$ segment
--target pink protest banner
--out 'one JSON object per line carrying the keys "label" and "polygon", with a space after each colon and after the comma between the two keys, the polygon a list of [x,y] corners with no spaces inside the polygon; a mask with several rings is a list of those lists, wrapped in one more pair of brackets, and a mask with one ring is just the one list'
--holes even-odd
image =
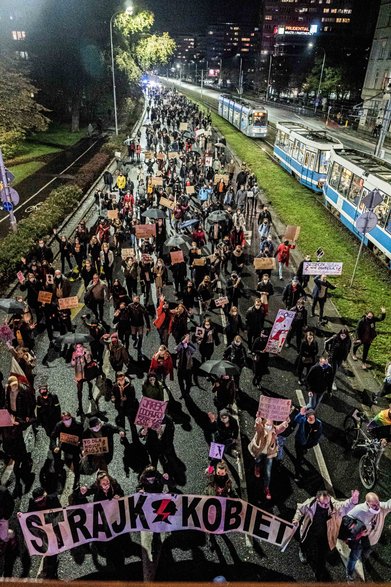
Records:
{"label": "pink protest banner", "polygon": [[296,312],[280,309],[278,312],[271,331],[267,344],[264,351],[276,354],[280,353],[282,349]]}
{"label": "pink protest banner", "polygon": [[277,398],[269,397],[261,394],[259,401],[259,405],[257,415],[265,419],[268,419],[276,421],[283,421],[287,419],[291,411],[291,399]]}
{"label": "pink protest banner", "polygon": [[47,303],[49,304],[51,303],[53,294],[51,292],[43,291],[39,291],[38,298],[38,302],[45,304]]}
{"label": "pink protest banner", "polygon": [[164,401],[154,400],[146,397],[142,397],[135,420],[135,424],[142,427],[146,428],[150,428],[157,430],[161,425],[164,418],[167,407],[168,402]]}
{"label": "pink protest banner", "polygon": [[0,409],[0,427],[9,427],[14,425],[13,419],[11,415],[8,411],[7,409]]}
{"label": "pink protest banner", "polygon": [[13,331],[9,326],[10,325],[3,323],[0,327],[0,340],[5,343],[10,343],[15,337]]}
{"label": "pink protest banner", "polygon": [[18,281],[22,284],[24,283],[25,279],[24,275],[22,271],[18,271],[17,273],[17,277]]}
{"label": "pink protest banner", "polygon": [[79,304],[79,301],[78,296],[73,296],[69,297],[63,298],[58,299],[59,309],[62,310],[68,309],[77,308]]}
{"label": "pink protest banner", "polygon": [[175,252],[171,252],[170,255],[172,265],[184,262],[184,256],[182,251],[173,251]]}
{"label": "pink protest banner", "polygon": [[136,225],[135,229],[135,233],[137,238],[147,238],[156,236],[156,225],[154,224],[139,224],[141,225]]}

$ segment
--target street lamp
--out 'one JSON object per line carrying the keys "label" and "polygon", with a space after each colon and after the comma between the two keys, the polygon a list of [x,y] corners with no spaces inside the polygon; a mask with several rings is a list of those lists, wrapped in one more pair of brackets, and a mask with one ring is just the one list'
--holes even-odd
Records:
{"label": "street lamp", "polygon": [[[315,100],[314,109],[315,114],[316,114],[321,90],[321,84],[322,84],[325,65],[326,59],[326,52],[324,48],[322,47],[317,47],[315,50],[319,49],[323,51],[323,57],[320,75],[318,87]],[[309,48],[313,48],[313,43],[309,43],[308,46]]]}
{"label": "street lamp", "polygon": [[270,83],[271,79],[272,65],[273,57],[273,53],[270,53],[269,69],[268,74],[267,86],[266,95],[266,100],[269,100],[270,96],[270,92],[271,88]]}
{"label": "street lamp", "polygon": [[238,90],[239,96],[241,99],[243,92],[243,58],[241,54],[237,54],[236,57],[239,57],[240,60],[239,65],[239,85]]}
{"label": "street lamp", "polygon": [[119,14],[125,13],[129,15],[133,15],[133,8],[130,4],[125,10],[126,11],[121,10],[114,13],[110,19],[110,35],[111,57],[112,78],[113,92],[114,115],[115,121],[115,133],[118,137],[118,120],[117,111],[116,88],[115,73],[114,58],[113,35],[113,21],[115,17]]}

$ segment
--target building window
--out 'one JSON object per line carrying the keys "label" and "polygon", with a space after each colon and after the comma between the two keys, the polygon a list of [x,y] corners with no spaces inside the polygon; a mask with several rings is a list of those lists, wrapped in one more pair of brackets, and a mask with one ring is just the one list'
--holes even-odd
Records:
{"label": "building window", "polygon": [[26,35],[25,31],[12,31],[12,36],[13,40],[17,40],[17,41],[25,39]]}
{"label": "building window", "polygon": [[24,51],[15,51],[17,58],[24,59],[24,60],[28,60],[29,58],[28,52]]}

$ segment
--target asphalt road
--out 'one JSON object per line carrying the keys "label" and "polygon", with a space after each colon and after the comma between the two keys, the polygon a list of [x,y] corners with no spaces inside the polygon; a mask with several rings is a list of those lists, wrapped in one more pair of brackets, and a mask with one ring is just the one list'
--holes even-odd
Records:
{"label": "asphalt road", "polygon": [[[212,551],[203,533],[189,531],[165,534],[159,558],[151,562],[147,535],[132,534],[129,542],[125,568],[112,570],[94,548],[88,548],[83,552],[68,552],[59,556],[59,579],[122,579],[141,580],[145,578],[168,581],[210,580],[217,575],[224,575],[229,581],[284,581],[303,582],[313,580],[312,569],[299,563],[297,543],[294,539],[285,553],[265,543],[249,540],[245,535],[233,533],[216,537],[216,549]],[[346,497],[354,487],[361,489],[358,473],[358,458],[346,454],[341,426],[346,413],[360,402],[358,383],[351,372],[341,372],[337,377],[338,391],[319,407],[319,417],[323,420],[325,433],[318,452],[309,451],[307,471],[301,484],[294,483],[293,436],[288,437],[284,460],[279,466],[274,462],[271,485],[272,501],[265,504],[260,481],[253,476],[253,462],[246,448],[251,436],[260,393],[252,384],[252,372],[245,367],[241,380],[244,399],[239,415],[244,466],[228,456],[228,462],[239,493],[250,501],[288,520],[292,518],[297,503],[314,494],[319,489],[331,484],[337,497]],[[177,455],[183,465],[178,476],[178,490],[189,494],[203,494],[206,485],[205,468],[208,463],[208,446],[205,439],[204,429],[208,411],[214,409],[210,384],[201,376],[187,401],[179,400],[180,392],[176,380],[170,386],[172,394],[169,410],[176,424],[175,447]],[[50,389],[59,395],[62,407],[75,413],[77,408],[76,388],[73,379],[73,369],[61,359],[57,359],[47,368],[40,363],[47,349],[47,337],[41,336],[36,340],[37,366],[37,382],[47,381]],[[270,360],[270,372],[263,380],[266,392],[272,395],[289,398],[298,406],[302,400],[294,372],[295,348],[291,347]],[[109,471],[121,484],[126,494],[134,492],[145,455],[143,444],[131,445],[131,461],[128,475],[124,472],[123,447],[116,436],[114,458]],[[381,542],[366,569],[367,579],[390,581],[391,575],[390,527],[386,526]],[[39,475],[48,453],[48,440],[41,429],[35,440],[31,431],[28,436],[29,449],[33,454],[35,479],[32,488],[39,484]],[[31,560],[23,551],[14,564],[13,576],[36,578],[42,560],[36,556]],[[245,296],[240,302],[242,317],[254,299],[255,276],[251,266],[244,273]],[[344,580],[345,569],[337,552],[330,557],[329,571],[332,581]],[[289,277],[288,272],[283,283],[272,277],[276,292],[272,299],[269,316],[273,318],[281,304],[281,292]],[[390,477],[389,464],[386,460],[377,489],[382,499],[389,498]],[[136,362],[136,352],[130,347],[134,361],[133,369],[137,376],[135,385],[140,398],[143,378],[148,368],[148,360],[142,365]],[[143,350],[145,357],[151,357],[159,345],[157,332],[153,330],[145,340]],[[61,503],[66,506],[73,480],[72,474],[68,473]],[[101,400],[100,407],[106,410],[109,421],[114,422],[115,412],[111,404]],[[30,492],[17,501],[16,510],[26,511]],[[2,481],[10,480],[10,490],[14,489],[12,470],[2,470]],[[210,314],[222,333],[222,315],[216,310]],[[1,348],[2,371],[7,372],[10,358]],[[85,312],[80,307],[74,317],[77,330],[82,330],[80,315]],[[105,321],[111,324],[113,309],[108,304],[105,310]],[[168,285],[166,295],[170,302],[175,302],[172,287]],[[223,340],[215,353],[216,358],[221,358],[225,345]],[[22,541],[15,517],[12,523]],[[170,352],[176,346],[171,338],[169,345]],[[82,481],[91,483],[93,478],[82,477]],[[254,223],[255,217],[248,221],[248,229]],[[76,281],[73,294],[81,287]],[[120,276],[118,259],[115,273]]]}

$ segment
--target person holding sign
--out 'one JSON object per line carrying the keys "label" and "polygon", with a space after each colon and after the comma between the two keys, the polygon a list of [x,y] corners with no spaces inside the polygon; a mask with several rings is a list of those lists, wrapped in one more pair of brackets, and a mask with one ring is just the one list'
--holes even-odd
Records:
{"label": "person holding sign", "polygon": [[264,491],[267,501],[272,499],[269,487],[271,478],[273,459],[277,457],[278,451],[277,435],[285,431],[289,424],[290,418],[278,425],[274,424],[273,420],[257,417],[254,425],[255,433],[251,441],[248,446],[248,450],[255,460],[254,473],[258,479],[261,475],[262,470]]}
{"label": "person holding sign", "polygon": [[316,305],[319,304],[319,322],[321,323],[325,321],[323,316],[325,303],[328,298],[328,290],[336,290],[336,287],[328,281],[326,275],[323,275],[314,277],[314,286],[312,294],[313,298],[312,309],[312,316],[315,316]]}
{"label": "person holding sign", "polygon": [[63,466],[63,462],[61,458],[63,452],[65,464],[73,464],[74,480],[73,488],[75,489],[79,483],[80,475],[80,459],[81,441],[83,432],[83,428],[81,423],[74,419],[70,412],[62,412],[61,420],[55,426],[51,435],[51,448],[53,452],[55,464],[55,469],[60,479]]}
{"label": "person holding sign", "polygon": [[283,270],[284,264],[288,269],[290,258],[290,251],[296,248],[296,244],[290,244],[288,240],[283,241],[277,248],[275,255],[278,261],[279,277],[280,280],[283,280]]}
{"label": "person holding sign", "polygon": [[77,415],[80,416],[84,414],[83,408],[82,397],[83,386],[84,382],[87,382],[89,392],[88,395],[89,399],[92,399],[92,382],[86,379],[85,369],[87,364],[91,363],[92,359],[90,351],[84,347],[82,343],[77,343],[72,354],[71,364],[75,371],[75,380],[77,384],[77,388],[78,406]]}
{"label": "person holding sign", "polygon": [[[126,435],[124,429],[109,423],[104,423],[98,418],[94,416],[89,419],[88,426],[83,433],[83,440],[94,439],[101,439],[102,442],[100,446],[94,447],[94,452],[89,453],[83,443],[83,449],[82,456],[87,458],[89,462],[88,466],[94,470],[101,470],[108,471],[108,466],[112,460],[114,449],[114,444],[113,440],[114,434],[119,434],[120,438],[125,438]],[[98,451],[102,449],[102,453]]]}

